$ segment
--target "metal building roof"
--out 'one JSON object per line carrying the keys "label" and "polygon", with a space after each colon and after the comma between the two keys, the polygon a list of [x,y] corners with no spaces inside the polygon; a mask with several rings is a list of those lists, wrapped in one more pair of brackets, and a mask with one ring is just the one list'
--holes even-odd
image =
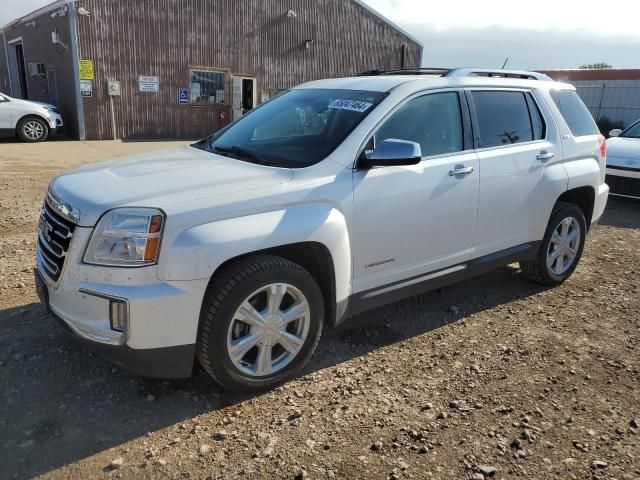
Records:
{"label": "metal building roof", "polygon": [[[27,22],[41,15],[54,10],[68,4],[77,2],[77,0],[57,0],[39,9],[32,12],[25,16],[16,19],[1,27],[0,28],[0,32],[1,32],[17,24]],[[423,47],[425,46],[419,39],[405,30],[373,8],[362,0],[351,0],[372,14],[380,19],[412,41]]]}

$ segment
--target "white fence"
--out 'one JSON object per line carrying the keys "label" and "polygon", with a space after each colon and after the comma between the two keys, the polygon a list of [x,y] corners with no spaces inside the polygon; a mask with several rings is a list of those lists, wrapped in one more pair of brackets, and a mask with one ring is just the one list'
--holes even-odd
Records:
{"label": "white fence", "polygon": [[597,121],[607,119],[614,123],[618,123],[626,127],[640,118],[640,80],[597,80],[595,81],[570,81],[576,87],[579,94]]}

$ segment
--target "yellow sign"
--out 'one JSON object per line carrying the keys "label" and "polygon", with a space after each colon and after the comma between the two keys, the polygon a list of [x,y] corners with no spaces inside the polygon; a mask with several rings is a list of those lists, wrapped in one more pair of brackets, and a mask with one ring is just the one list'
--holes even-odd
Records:
{"label": "yellow sign", "polygon": [[94,80],[94,68],[93,61],[89,60],[79,60],[79,70],[80,80]]}

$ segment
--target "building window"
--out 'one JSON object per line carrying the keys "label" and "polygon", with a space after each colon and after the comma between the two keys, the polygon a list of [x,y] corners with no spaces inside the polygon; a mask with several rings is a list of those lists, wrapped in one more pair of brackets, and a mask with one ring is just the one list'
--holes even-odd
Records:
{"label": "building window", "polygon": [[219,105],[225,103],[226,73],[218,71],[202,70],[191,69],[190,72],[190,105]]}

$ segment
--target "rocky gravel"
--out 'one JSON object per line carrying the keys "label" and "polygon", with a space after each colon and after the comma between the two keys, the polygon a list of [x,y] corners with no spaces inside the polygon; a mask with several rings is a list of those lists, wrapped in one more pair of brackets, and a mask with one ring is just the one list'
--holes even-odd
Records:
{"label": "rocky gravel", "polygon": [[39,207],[48,182],[58,171],[95,160],[171,146],[166,143],[59,142],[31,145],[0,141],[0,436],[0,478],[52,478],[315,479],[319,478],[392,479],[640,479],[640,202],[613,199],[600,225],[591,233],[583,261],[572,279],[559,288],[549,290],[524,280],[515,266],[361,315],[339,329],[327,329],[316,356],[301,377],[277,389],[255,397],[223,393],[199,368],[190,380],[162,381],[133,377],[77,345],[51,321],[37,301],[32,278],[35,227]]}

